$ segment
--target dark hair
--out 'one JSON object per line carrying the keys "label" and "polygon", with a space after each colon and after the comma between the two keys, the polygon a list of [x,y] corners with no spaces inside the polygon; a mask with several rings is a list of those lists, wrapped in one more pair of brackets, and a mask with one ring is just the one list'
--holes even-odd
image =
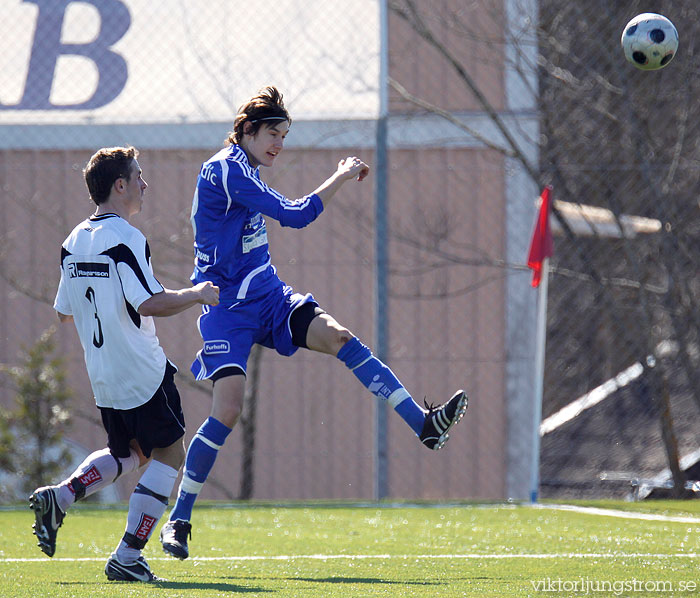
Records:
{"label": "dark hair", "polygon": [[283,102],[283,95],[273,86],[266,86],[258,91],[255,95],[239,108],[234,122],[233,129],[226,140],[226,144],[239,143],[243,137],[245,123],[252,123],[247,133],[255,135],[263,124],[273,126],[280,121],[285,120],[291,125],[292,120]]}
{"label": "dark hair", "polygon": [[130,145],[126,147],[119,147],[103,148],[99,150],[91,157],[83,171],[84,176],[91,199],[98,205],[108,200],[114,183],[118,178],[123,178],[129,181],[131,176],[131,163],[138,155],[138,150]]}

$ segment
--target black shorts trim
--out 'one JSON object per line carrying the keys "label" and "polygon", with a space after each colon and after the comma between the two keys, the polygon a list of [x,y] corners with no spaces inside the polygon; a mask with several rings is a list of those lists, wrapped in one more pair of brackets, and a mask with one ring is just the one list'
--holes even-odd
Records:
{"label": "black shorts trim", "polygon": [[108,447],[114,456],[126,459],[130,453],[130,442],[136,439],[145,457],[150,458],[153,449],[168,447],[184,436],[185,428],[184,416],[182,411],[180,396],[174,381],[174,375],[176,368],[167,361],[163,382],[148,402],[138,407],[127,410],[121,410],[100,407],[102,422],[108,436]]}
{"label": "black shorts trim", "polygon": [[220,379],[226,377],[237,375],[247,376],[243,369],[239,366],[227,366],[218,370],[208,378],[214,383]]}
{"label": "black shorts trim", "polygon": [[301,348],[308,348],[306,341],[308,329],[313,319],[317,316],[326,312],[315,302],[309,301],[300,306],[291,313],[289,322],[292,338],[292,344]]}

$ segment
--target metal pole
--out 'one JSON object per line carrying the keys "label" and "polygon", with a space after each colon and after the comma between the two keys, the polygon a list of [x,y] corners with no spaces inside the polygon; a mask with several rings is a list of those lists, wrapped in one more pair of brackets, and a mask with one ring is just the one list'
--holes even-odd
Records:
{"label": "metal pole", "polygon": [[547,320],[547,304],[549,269],[549,258],[544,258],[542,265],[541,280],[539,288],[537,308],[536,333],[535,374],[533,398],[534,402],[532,428],[532,450],[530,470],[530,499],[532,503],[536,503],[538,499],[539,489],[540,433],[540,427],[542,416],[542,408]]}
{"label": "metal pole", "polygon": [[[388,357],[388,299],[387,282],[388,278],[387,217],[388,179],[387,149],[388,117],[388,12],[386,0],[379,0],[380,33],[379,46],[379,112],[376,128],[374,173],[375,171],[375,351],[379,359],[387,363]],[[374,457],[375,463],[374,498],[379,501],[388,495],[387,419],[387,406],[385,401],[380,400],[376,402],[375,421],[375,436]]]}

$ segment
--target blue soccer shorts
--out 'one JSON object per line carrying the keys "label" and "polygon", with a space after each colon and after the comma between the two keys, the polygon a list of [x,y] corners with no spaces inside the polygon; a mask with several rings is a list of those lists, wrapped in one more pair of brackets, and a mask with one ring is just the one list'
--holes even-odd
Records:
{"label": "blue soccer shorts", "polygon": [[288,285],[281,285],[262,297],[238,301],[222,302],[215,306],[203,306],[198,322],[198,328],[203,341],[203,347],[197,354],[191,368],[192,372],[197,380],[209,379],[224,368],[239,368],[245,374],[249,355],[253,345],[257,343],[276,350],[280,355],[289,356],[295,353],[299,347],[292,342],[292,331],[290,325],[290,318],[295,310],[308,303],[319,306],[312,295],[296,293]]}

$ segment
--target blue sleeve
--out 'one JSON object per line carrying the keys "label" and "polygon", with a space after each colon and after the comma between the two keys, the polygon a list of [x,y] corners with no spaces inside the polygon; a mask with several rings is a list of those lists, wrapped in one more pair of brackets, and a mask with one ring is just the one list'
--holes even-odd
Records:
{"label": "blue sleeve", "polygon": [[320,198],[313,193],[298,199],[292,200],[272,189],[256,177],[244,166],[236,162],[229,162],[230,168],[226,182],[226,188],[230,201],[259,212],[276,220],[283,226],[295,228],[303,228],[315,220],[323,210],[323,204]]}

